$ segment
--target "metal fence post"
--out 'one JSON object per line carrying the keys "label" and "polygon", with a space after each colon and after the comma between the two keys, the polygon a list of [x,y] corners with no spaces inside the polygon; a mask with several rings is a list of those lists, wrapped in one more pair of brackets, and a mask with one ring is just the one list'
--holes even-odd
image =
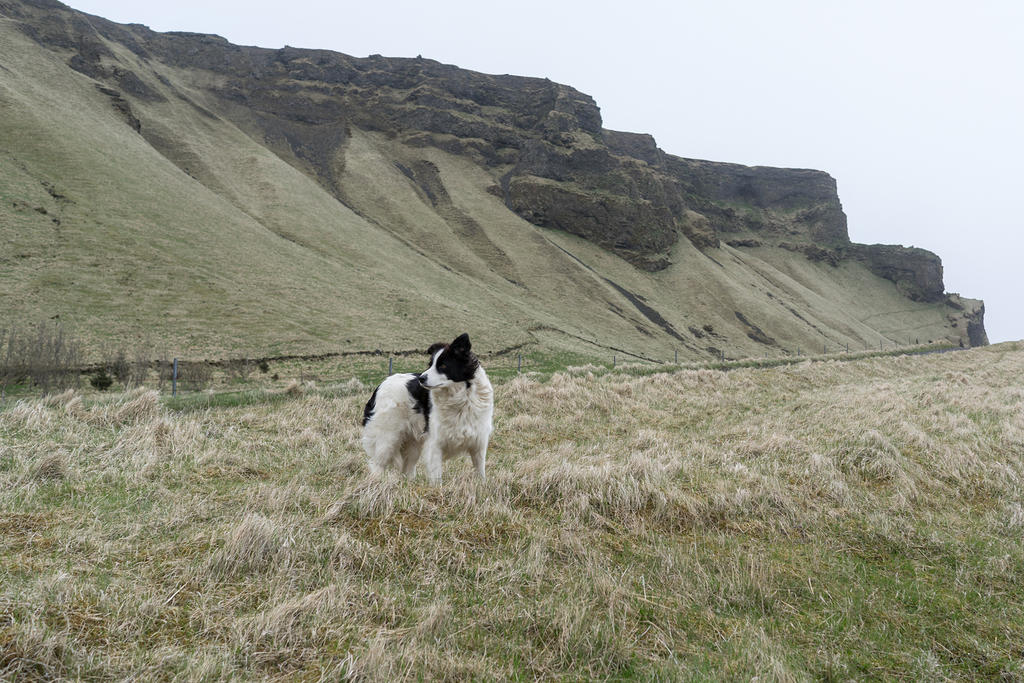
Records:
{"label": "metal fence post", "polygon": [[176,390],[178,375],[178,359],[174,357],[173,361],[172,384],[172,397],[176,396]]}
{"label": "metal fence post", "polygon": [[522,354],[520,353],[521,354],[517,354],[517,373],[521,373],[522,358]]}
{"label": "metal fence post", "polygon": [[389,355],[388,364],[388,376],[389,376],[393,374],[392,369],[393,371],[393,357]]}

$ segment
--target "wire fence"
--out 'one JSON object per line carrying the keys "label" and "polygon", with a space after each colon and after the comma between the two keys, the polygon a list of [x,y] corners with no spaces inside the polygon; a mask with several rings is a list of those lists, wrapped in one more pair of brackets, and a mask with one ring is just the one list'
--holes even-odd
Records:
{"label": "wire fence", "polygon": [[[4,401],[12,387],[19,394],[45,394],[88,385],[100,391],[115,387],[151,386],[174,395],[207,391],[216,383],[224,389],[239,386],[282,384],[293,380],[302,385],[318,381],[357,379],[370,384],[396,372],[421,372],[426,368],[424,351],[349,350],[315,354],[217,360],[194,360],[153,353],[150,347],[141,346],[130,353],[122,347],[99,362],[83,366],[81,346],[59,323],[19,330],[0,330],[0,402]],[[598,364],[613,370],[624,366],[679,367],[769,365],[792,362],[811,357],[848,356],[937,352],[959,348],[951,344],[907,339],[905,344],[888,338],[875,345],[823,342],[820,347],[770,347],[759,355],[735,355],[717,347],[671,349],[661,356],[609,346],[597,352],[558,355],[538,350],[527,352],[520,346],[480,355],[489,374],[510,376],[527,372],[553,372],[575,365]]]}

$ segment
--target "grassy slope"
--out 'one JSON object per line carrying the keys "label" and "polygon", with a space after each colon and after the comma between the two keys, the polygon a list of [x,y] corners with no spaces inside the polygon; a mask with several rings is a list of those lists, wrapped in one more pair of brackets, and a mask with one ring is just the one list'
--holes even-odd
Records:
{"label": "grassy slope", "polygon": [[[669,270],[651,275],[580,239],[528,225],[487,192],[495,177],[469,161],[434,149],[414,149],[356,128],[335,165],[345,206],[311,178],[300,160],[272,153],[239,113],[233,123],[208,113],[222,105],[203,99],[209,75],[145,63],[120,45],[108,44],[118,59],[167,99],[158,103],[129,98],[144,135],[135,134],[88,78],[65,66],[67,56],[40,48],[0,19],[0,110],[0,236],[9,247],[0,258],[0,326],[59,315],[93,343],[147,338],[172,355],[191,357],[311,352],[344,349],[409,349],[467,328],[482,350],[525,344],[587,353],[612,346],[655,357],[706,357],[710,345],[737,356],[783,353],[752,341],[733,313],[739,310],[789,350],[830,344],[873,347],[881,336],[902,339],[903,329],[876,313],[913,309],[919,336],[937,339],[949,331],[942,310],[910,303],[891,284],[850,263],[841,269],[817,266],[790,252],[751,255],[726,248],[706,256],[681,239]],[[411,165],[423,159],[435,163],[452,206],[437,208],[394,164]],[[688,340],[684,345],[644,317],[606,278],[643,298]],[[695,340],[686,329],[712,325],[718,337]]]}
{"label": "grassy slope", "polygon": [[[336,342],[340,332],[372,329],[371,322],[395,312],[386,305],[402,282],[387,283],[373,277],[372,263],[384,250],[400,254],[386,265],[400,272],[416,271],[415,257],[387,247],[393,240],[340,206],[315,184],[228,124],[204,120],[184,103],[153,105],[152,117],[142,114],[159,136],[163,120],[181,118],[181,146],[207,162],[211,189],[181,171],[114,116],[104,95],[23,38],[3,60],[20,77],[11,90],[20,93],[38,79],[53,84],[52,102],[7,102],[13,111],[1,130],[14,159],[27,168],[22,185],[50,183],[66,196],[59,232],[35,210],[22,210],[34,223],[4,224],[4,237],[21,242],[33,261],[29,268],[15,261],[3,294],[12,318],[58,312],[77,321],[87,334],[108,331],[121,338],[141,329],[188,352],[225,353],[237,348],[294,349]],[[381,340],[353,339],[364,347]],[[76,112],[82,122],[68,121],[69,112]]]}
{"label": "grassy slope", "polygon": [[336,393],[212,411],[169,413],[150,391],[89,408],[73,393],[0,411],[0,617],[0,675],[183,678],[272,677],[307,678],[358,672],[378,681],[418,677],[771,678],[1021,678],[1024,635],[1024,502],[1020,485],[1024,470],[1024,347],[1006,344],[959,353],[731,371],[695,370],[641,377],[576,368],[541,382],[525,376],[500,384],[488,483],[477,487],[464,463],[450,463],[441,487],[366,476],[356,420],[367,390],[356,381]]}

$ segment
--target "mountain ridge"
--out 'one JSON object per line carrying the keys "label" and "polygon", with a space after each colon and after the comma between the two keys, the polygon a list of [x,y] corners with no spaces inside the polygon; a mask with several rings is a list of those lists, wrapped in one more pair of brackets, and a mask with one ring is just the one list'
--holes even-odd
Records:
{"label": "mountain ridge", "polygon": [[[744,166],[677,157],[661,150],[650,135],[605,130],[596,103],[588,95],[545,79],[481,74],[425,59],[357,58],[325,50],[245,48],[205,34],[161,33],[85,15],[55,2],[0,2],[6,30],[29,38],[82,102],[104,103],[103,128],[119,139],[113,120],[142,139],[131,144],[141,167],[172,175],[185,192],[203,196],[195,218],[265,230],[303,252],[299,264],[272,264],[290,258],[276,243],[252,248],[266,280],[272,267],[297,273],[283,279],[302,303],[325,299],[299,316],[308,330],[287,340],[279,330],[262,338],[245,333],[246,321],[275,326],[282,311],[240,314],[238,301],[190,328],[190,336],[159,331],[176,345],[215,348],[210,329],[225,319],[229,350],[319,349],[377,328],[410,343],[418,338],[403,320],[441,299],[462,298],[464,305],[447,303],[437,314],[480,328],[497,347],[505,327],[514,339],[559,346],[578,333],[610,328],[593,337],[619,340],[651,353],[680,345],[691,356],[783,349],[816,339],[866,345],[911,334],[969,344],[985,343],[982,302],[945,295],[939,258],[921,249],[851,243],[834,179],[823,171]],[[166,303],[145,306],[137,325],[124,325],[109,308],[97,318],[136,336],[153,325],[156,311],[176,311]],[[6,152],[36,175],[52,173],[22,141],[8,134]],[[166,236],[179,229],[174,212],[154,209],[141,221],[150,236]],[[29,309],[54,308],[62,289],[36,286]],[[913,315],[878,326],[878,302],[898,311],[905,302]],[[52,121],[35,133],[79,137],[73,121]],[[8,69],[9,92],[26,93],[34,64],[20,81]],[[222,282],[253,273],[212,274],[217,291],[244,285]],[[325,303],[343,285],[353,307]],[[562,330],[561,342],[529,331],[538,326]],[[714,344],[691,331],[715,327],[723,337]],[[708,301],[679,301],[704,286],[713,294]],[[191,310],[190,294],[170,287],[180,308]],[[874,294],[843,302],[852,283]],[[573,294],[581,303],[570,310],[551,291]],[[137,213],[157,201],[140,186]],[[322,283],[296,284],[302,273],[321,273]],[[97,203],[94,220],[118,231]],[[434,320],[419,332],[441,332],[442,323]],[[168,288],[153,277],[141,289]],[[81,185],[78,175],[66,174],[64,184]],[[120,289],[109,277],[97,289]],[[803,328],[779,332],[780,324]]]}

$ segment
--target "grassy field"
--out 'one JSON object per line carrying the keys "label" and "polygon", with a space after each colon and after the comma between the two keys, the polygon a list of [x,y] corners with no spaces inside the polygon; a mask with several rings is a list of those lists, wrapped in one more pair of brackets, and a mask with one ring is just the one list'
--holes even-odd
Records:
{"label": "grassy field", "polygon": [[294,385],[276,398],[233,407],[170,409],[154,391],[141,390],[99,403],[73,393],[16,403],[0,415],[0,678],[285,679],[691,679],[1024,678],[1024,344],[1007,344],[957,353],[811,362],[773,368],[685,369],[662,374],[586,366],[499,381],[488,482],[478,485],[464,463],[449,463],[442,486],[366,474],[357,419],[369,388],[356,377],[325,392]]}

